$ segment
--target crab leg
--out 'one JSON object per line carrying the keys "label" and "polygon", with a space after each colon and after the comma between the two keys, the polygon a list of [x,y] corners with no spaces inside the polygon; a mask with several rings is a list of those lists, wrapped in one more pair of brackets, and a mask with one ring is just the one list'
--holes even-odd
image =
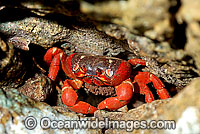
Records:
{"label": "crab leg", "polygon": [[120,85],[116,86],[115,85],[116,91],[117,96],[116,97],[112,97],[108,98],[103,101],[98,105],[98,109],[104,109],[106,108],[111,110],[115,110],[129,103],[129,102],[132,97],[134,88],[132,83],[130,79],[126,79],[128,80],[123,81]]}
{"label": "crab leg", "polygon": [[64,52],[60,49],[56,47],[54,47],[49,49],[48,49],[45,55],[44,56],[43,60],[49,65],[50,65],[51,61],[52,61],[53,57],[59,53],[60,53]]}
{"label": "crab leg", "polygon": [[134,66],[140,65],[145,66],[146,66],[146,61],[141,59],[134,58],[127,61],[132,64]]}
{"label": "crab leg", "polygon": [[[135,76],[133,84],[134,84],[134,86],[137,84],[138,89],[139,87],[140,93],[145,95],[145,101],[147,102],[151,102],[155,99],[154,98],[152,93],[146,84],[150,83],[151,82],[152,82],[154,86],[157,91],[158,94],[161,99],[166,99],[170,97],[167,91],[164,87],[164,85],[160,79],[154,75],[148,72],[137,72],[139,73]],[[128,62],[132,64],[134,66],[139,65],[137,64],[145,66],[146,65],[146,61],[143,61],[145,60],[134,58],[136,59],[130,59]]]}
{"label": "crab leg", "polygon": [[57,74],[59,70],[60,62],[63,55],[63,51],[61,49],[54,47],[52,48],[50,48],[46,53],[44,57],[44,61],[49,65],[50,64],[49,72],[48,77],[52,80],[54,81],[56,78]]}
{"label": "crab leg", "polygon": [[170,97],[167,91],[164,87],[164,85],[159,78],[152,74],[148,72],[137,72],[137,73],[134,77],[133,84],[136,89],[135,90],[140,92],[140,94],[144,94],[145,96],[145,101],[148,103],[152,102],[154,99],[153,95],[148,86],[146,85],[151,82],[152,82],[154,86],[157,91],[158,94],[161,99],[166,99]]}
{"label": "crab leg", "polygon": [[161,99],[165,99],[170,98],[170,97],[167,91],[164,87],[164,85],[160,79],[154,75],[152,74],[150,74],[150,79],[152,82],[155,88],[156,90],[157,88],[157,92],[159,96]]}
{"label": "crab leg", "polygon": [[[64,104],[68,106],[69,109],[75,112],[85,114],[93,114],[97,109],[96,107],[92,106],[91,105],[87,103],[82,101],[78,101],[78,96],[74,89],[78,89],[79,87],[79,90],[83,82],[79,80],[65,80],[64,84],[62,88],[62,100]],[[69,83],[74,83],[72,84],[74,85],[70,85]],[[72,87],[75,86],[76,86],[76,88]],[[76,83],[77,82],[78,84],[73,84]]]}

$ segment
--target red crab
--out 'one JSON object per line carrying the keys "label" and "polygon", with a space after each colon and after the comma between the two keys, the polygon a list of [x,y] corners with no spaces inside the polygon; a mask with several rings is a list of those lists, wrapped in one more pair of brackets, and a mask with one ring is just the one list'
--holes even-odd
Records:
{"label": "red crab", "polygon": [[[68,77],[72,79],[66,79],[62,88],[62,100],[64,104],[68,106],[69,109],[78,113],[87,114],[93,114],[97,109],[105,109],[105,108],[113,110],[117,109],[129,103],[129,102],[132,97],[134,89],[140,91],[140,94],[145,94],[145,101],[148,103],[153,101],[154,99],[153,95],[147,85],[150,82],[152,82],[157,92],[161,99],[166,99],[170,97],[167,91],[164,87],[164,85],[159,78],[152,74],[148,72],[143,72],[135,71],[132,74],[132,69],[131,65],[135,66],[138,64],[143,65],[147,65],[145,61],[141,59],[131,59],[127,61],[117,58],[101,56],[85,54],[81,53],[74,53],[68,56],[60,49],[55,47],[49,49],[46,53],[44,57],[44,61],[50,65],[48,77],[52,80],[55,80],[59,70],[60,62],[63,70]],[[97,108],[83,101],[77,100],[78,96],[75,90],[79,90],[84,82],[99,86],[107,85],[108,86],[114,86],[116,90],[116,97],[111,97],[104,100],[99,104]],[[131,74],[133,78],[133,82],[130,78]]]}

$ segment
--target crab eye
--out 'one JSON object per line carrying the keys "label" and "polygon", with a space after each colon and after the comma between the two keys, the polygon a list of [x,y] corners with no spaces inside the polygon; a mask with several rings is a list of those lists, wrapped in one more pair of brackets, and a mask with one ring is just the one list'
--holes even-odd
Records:
{"label": "crab eye", "polygon": [[103,71],[101,69],[97,68],[96,72],[97,76],[100,76],[101,75]]}
{"label": "crab eye", "polygon": [[78,64],[74,64],[73,66],[73,70],[74,72],[78,72],[79,70],[79,65]]}
{"label": "crab eye", "polygon": [[82,73],[86,73],[87,70],[85,66],[82,66],[80,69],[80,70]]}
{"label": "crab eye", "polygon": [[111,69],[107,69],[105,72],[106,75],[110,77],[114,76],[113,75],[113,71]]}

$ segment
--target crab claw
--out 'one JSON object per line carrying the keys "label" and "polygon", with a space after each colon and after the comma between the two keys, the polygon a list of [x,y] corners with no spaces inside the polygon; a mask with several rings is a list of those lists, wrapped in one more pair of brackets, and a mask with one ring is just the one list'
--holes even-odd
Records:
{"label": "crab claw", "polygon": [[106,109],[114,110],[119,109],[119,108],[124,106],[125,105],[129,103],[129,99],[128,101],[121,101],[116,97],[111,97],[106,99],[100,103],[99,104],[97,108],[99,109],[103,109],[108,108]]}
{"label": "crab claw", "polygon": [[98,109],[103,109],[108,108],[106,109],[114,110],[118,109],[123,106],[129,103],[129,102],[132,97],[134,88],[132,83],[130,79],[128,79],[124,81],[119,85],[114,87],[116,88],[116,92],[117,96],[115,97],[111,97],[104,100],[98,105]]}
{"label": "crab claw", "polygon": [[69,87],[65,87],[61,90],[63,90],[62,93],[62,100],[65,105],[70,106],[76,105],[74,104],[76,103],[78,96],[76,92],[75,92],[71,86]]}
{"label": "crab claw", "polygon": [[[74,81],[69,80],[65,80],[64,84],[62,88],[62,100],[64,104],[68,106],[69,109],[75,112],[85,114],[93,114],[97,109],[96,107],[92,106],[91,105],[87,103],[82,101],[78,101],[78,96],[74,89],[70,84],[73,84],[73,86],[80,87],[82,86],[79,84],[83,83],[79,81],[74,80]],[[78,83],[75,83],[76,82]],[[76,86],[77,85],[79,86]]]}
{"label": "crab claw", "polygon": [[77,101],[76,104],[70,107],[68,107],[69,109],[75,112],[85,114],[92,114],[98,109],[96,107],[92,106],[89,104],[85,102],[81,101]]}

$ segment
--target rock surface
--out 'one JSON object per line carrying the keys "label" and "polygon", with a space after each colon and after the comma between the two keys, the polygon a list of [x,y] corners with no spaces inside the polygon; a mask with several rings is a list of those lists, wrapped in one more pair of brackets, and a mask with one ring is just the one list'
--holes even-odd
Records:
{"label": "rock surface", "polygon": [[5,42],[0,37],[0,77],[0,87],[5,88],[16,87],[22,83],[23,78],[27,72],[27,69],[25,65],[22,60],[22,54],[14,49],[13,45]]}
{"label": "rock surface", "polygon": [[53,88],[51,80],[46,76],[43,74],[36,74],[33,78],[29,78],[25,83],[24,85],[18,88],[18,91],[26,96],[27,96],[35,100],[40,101],[44,101],[48,99],[50,99],[53,94]]}
{"label": "rock surface", "polygon": [[177,17],[178,22],[183,25],[184,24],[186,23],[187,26],[186,29],[187,43],[186,41],[185,49],[188,53],[194,57],[196,63],[196,67],[197,66],[199,70],[200,68],[200,22],[200,16],[198,13],[200,10],[200,1],[196,0],[198,1],[191,2],[190,0],[181,0],[182,4],[178,13],[176,17]]}
{"label": "rock surface", "polygon": [[152,1],[144,0],[129,0],[127,1],[111,1],[92,4],[84,2],[81,3],[81,11],[90,15],[94,18],[98,20],[107,20],[112,22],[113,23],[126,26],[127,27],[133,32],[135,33],[144,34],[152,39],[163,40],[168,37],[172,37],[173,29],[170,24],[170,18],[171,16],[169,12],[169,8],[176,5],[177,4],[176,0],[169,1],[165,0],[156,0]]}
{"label": "rock surface", "polygon": [[[35,17],[25,17],[15,21],[9,21],[5,19],[6,22],[0,23],[0,33],[7,37],[7,42],[11,43],[17,48],[28,51],[29,49],[29,45],[32,44],[41,46],[45,48],[49,48],[56,44],[56,43],[63,44],[64,48],[69,48],[76,52],[80,52],[93,54],[100,55],[115,56],[119,54],[120,52],[124,52],[123,45],[128,43],[122,40],[118,40],[112,37],[107,36],[105,33],[97,30],[92,22],[89,22],[80,17],[77,18],[69,17],[59,21],[58,22],[49,20],[50,19]],[[15,17],[12,13],[11,16]]]}
{"label": "rock surface", "polygon": [[[70,129],[66,128],[62,129],[42,129],[40,125],[41,120],[43,117],[47,117],[51,120],[58,120],[56,121],[63,120],[80,120],[80,118],[74,113],[70,112],[66,110],[64,111],[59,108],[55,108],[55,109],[44,103],[34,101],[26,97],[20,93],[15,89],[11,89],[6,91],[6,93],[4,90],[0,89],[0,119],[0,133],[3,134],[7,134],[32,133],[46,134],[53,133],[57,134],[64,133],[81,133],[86,134],[101,133],[101,130],[91,129]],[[30,130],[25,127],[26,118],[32,116],[33,116],[36,121],[37,121],[37,125],[33,128]],[[34,126],[34,122],[29,122],[30,128]]]}

